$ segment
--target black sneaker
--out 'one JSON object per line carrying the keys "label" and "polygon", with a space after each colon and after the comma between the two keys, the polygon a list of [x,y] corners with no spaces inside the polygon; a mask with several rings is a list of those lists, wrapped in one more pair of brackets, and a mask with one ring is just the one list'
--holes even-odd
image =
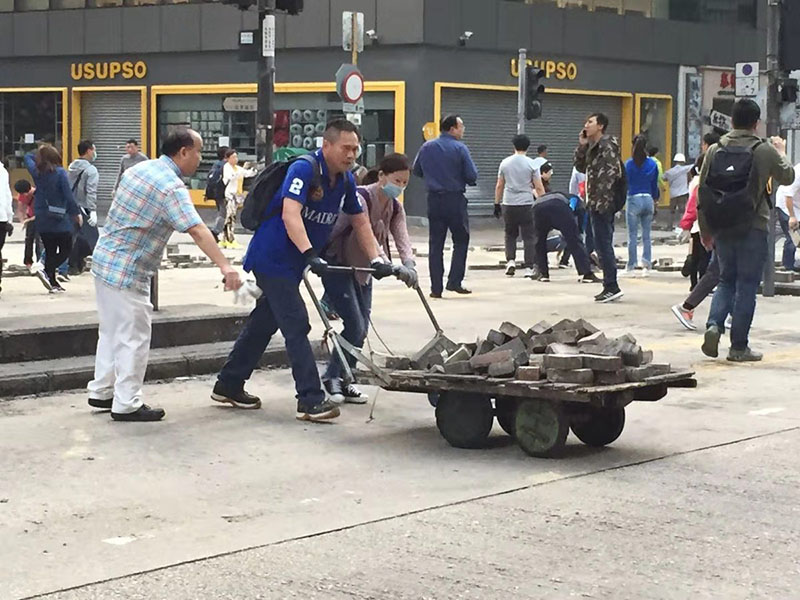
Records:
{"label": "black sneaker", "polygon": [[544,282],[545,283],[550,282],[550,279],[548,275],[540,275],[534,279],[538,281],[540,282]]}
{"label": "black sneaker", "polygon": [[42,284],[48,291],[52,289],[53,286],[44,270],[40,269],[35,272],[35,276],[39,279]]}
{"label": "black sneaker", "polygon": [[704,335],[704,340],[701,346],[701,350],[703,354],[709,357],[714,358],[718,357],[718,350],[721,333],[718,327],[714,325],[710,325],[707,329]]}
{"label": "black sneaker", "polygon": [[257,409],[261,407],[261,401],[258,397],[248,393],[243,388],[235,392],[225,389],[224,385],[218,380],[215,385],[212,392],[211,399],[217,402],[230,404],[234,407],[244,409]]}
{"label": "black sneaker", "polygon": [[340,415],[340,411],[338,406],[329,400],[324,400],[311,407],[305,407],[298,403],[297,408],[296,419],[303,421],[320,422],[333,419]]}
{"label": "black sneaker", "polygon": [[602,283],[602,280],[596,276],[593,272],[589,272],[581,277],[579,281],[581,283]]}
{"label": "black sneaker", "polygon": [[607,290],[603,291],[602,293],[595,297],[595,301],[599,303],[608,303],[619,299],[625,294],[619,289],[615,290],[617,291]]}
{"label": "black sneaker", "polygon": [[345,403],[356,404],[366,404],[368,401],[368,396],[361,391],[351,383],[343,387],[344,401]]}
{"label": "black sneaker", "polygon": [[338,404],[340,404],[345,401],[345,395],[342,386],[342,380],[338,378],[323,381],[324,388],[328,395],[331,402]]}
{"label": "black sneaker", "polygon": [[113,399],[106,399],[108,400],[92,398],[88,398],[88,403],[91,407],[104,410],[111,410],[112,408]]}
{"label": "black sneaker", "polygon": [[160,408],[152,408],[145,404],[143,404],[138,410],[131,413],[111,413],[112,419],[116,421],[137,422],[152,422],[159,421],[164,418],[165,414],[164,410]]}

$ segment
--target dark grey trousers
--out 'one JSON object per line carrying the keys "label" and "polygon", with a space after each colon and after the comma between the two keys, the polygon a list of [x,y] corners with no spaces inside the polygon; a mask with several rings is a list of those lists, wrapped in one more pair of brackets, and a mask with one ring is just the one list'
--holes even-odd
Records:
{"label": "dark grey trousers", "polygon": [[711,259],[705,273],[700,279],[685,301],[684,306],[693,310],[711,293],[718,284],[720,279],[720,268],[718,259],[715,251],[711,254]]}
{"label": "dark grey trousers", "polygon": [[532,205],[511,206],[503,204],[502,211],[505,227],[505,249],[507,261],[516,260],[518,236],[522,236],[524,251],[524,267],[533,268],[535,261],[535,231]]}

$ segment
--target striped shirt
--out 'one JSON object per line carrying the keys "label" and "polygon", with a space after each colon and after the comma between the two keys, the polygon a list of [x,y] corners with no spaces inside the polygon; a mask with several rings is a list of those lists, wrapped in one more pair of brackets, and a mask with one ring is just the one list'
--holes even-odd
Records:
{"label": "striped shirt", "polygon": [[112,288],[133,288],[144,293],[148,292],[150,279],[159,267],[165,247],[173,231],[184,232],[203,222],[193,205],[188,191],[180,176],[180,168],[169,158],[163,155],[159,159],[142,162],[125,171],[114,198],[102,233],[95,248],[92,259],[92,273]]}

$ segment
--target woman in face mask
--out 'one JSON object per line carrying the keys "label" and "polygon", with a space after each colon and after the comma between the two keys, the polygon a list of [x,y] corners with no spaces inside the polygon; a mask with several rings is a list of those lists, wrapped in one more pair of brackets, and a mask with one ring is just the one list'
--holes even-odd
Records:
{"label": "woman in face mask", "polygon": [[[403,206],[398,200],[408,184],[410,176],[410,166],[407,157],[401,154],[389,154],[380,162],[377,182],[357,189],[358,196],[362,206],[369,217],[377,244],[384,258],[390,260],[389,235],[393,238],[402,266],[398,266],[397,277],[411,287],[417,285],[417,274]],[[322,277],[327,297],[344,322],[343,337],[357,348],[362,347],[367,335],[372,301],[372,278],[365,274],[350,274],[328,273]],[[329,264],[362,267],[369,267],[370,259],[363,251],[353,231],[348,214],[340,213],[324,255]],[[342,381],[342,366],[335,355],[330,361],[322,380],[332,401],[362,404],[368,400],[352,383],[345,386]],[[355,365],[355,360],[347,356],[351,367]]]}

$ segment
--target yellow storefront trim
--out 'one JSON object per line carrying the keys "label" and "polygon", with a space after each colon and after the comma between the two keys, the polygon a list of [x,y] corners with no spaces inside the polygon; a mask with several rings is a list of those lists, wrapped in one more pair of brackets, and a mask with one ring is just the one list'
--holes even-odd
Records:
{"label": "yellow storefront trim", "polygon": [[[641,100],[646,99],[659,99],[667,101],[666,135],[665,154],[665,158],[663,165],[665,171],[672,167],[672,152],[673,116],[673,96],[664,94],[657,94],[637,93],[635,96],[635,130],[637,133],[641,131]],[[662,206],[669,206],[670,202],[669,187],[665,181],[665,189],[658,204]]]}
{"label": "yellow storefront trim", "polygon": [[140,133],[140,138],[141,148],[147,148],[147,86],[87,86],[85,87],[75,87],[71,88],[71,116],[70,125],[72,133],[69,148],[69,152],[70,160],[77,158],[77,145],[81,139],[81,108],[82,94],[86,92],[103,92],[136,91],[140,93],[141,116]]}
{"label": "yellow storefront trim", "polygon": [[[157,124],[158,95],[205,94],[257,94],[257,83],[243,83],[241,84],[179,85],[158,85],[150,87],[150,155],[155,156],[157,152],[158,137]],[[366,81],[365,92],[389,92],[395,95],[395,120],[394,124],[395,134],[395,151],[402,153],[405,148],[406,87],[405,81]],[[276,83],[275,93],[326,93],[335,92],[335,82],[301,82],[299,83]],[[215,203],[204,199],[204,190],[189,190],[194,204],[204,207],[214,207]]]}
{"label": "yellow storefront trim", "polygon": [[68,119],[69,115],[68,106],[68,87],[39,87],[17,88],[6,88],[0,87],[0,93],[13,93],[36,92],[60,92],[62,96],[62,129],[61,133],[62,143],[62,159],[67,165],[67,159],[69,143],[68,137],[69,131]]}
{"label": "yellow storefront trim", "polygon": [[[594,96],[617,97],[622,100],[622,116],[620,145],[623,158],[630,156],[633,137],[634,123],[634,94],[627,92],[596,90],[586,90],[555,88],[547,88],[545,94],[552,94]],[[444,88],[500,91],[517,93],[517,86],[445,82],[434,82],[434,122],[438,124],[442,117],[442,96]],[[582,124],[576,124],[576,132]]]}

